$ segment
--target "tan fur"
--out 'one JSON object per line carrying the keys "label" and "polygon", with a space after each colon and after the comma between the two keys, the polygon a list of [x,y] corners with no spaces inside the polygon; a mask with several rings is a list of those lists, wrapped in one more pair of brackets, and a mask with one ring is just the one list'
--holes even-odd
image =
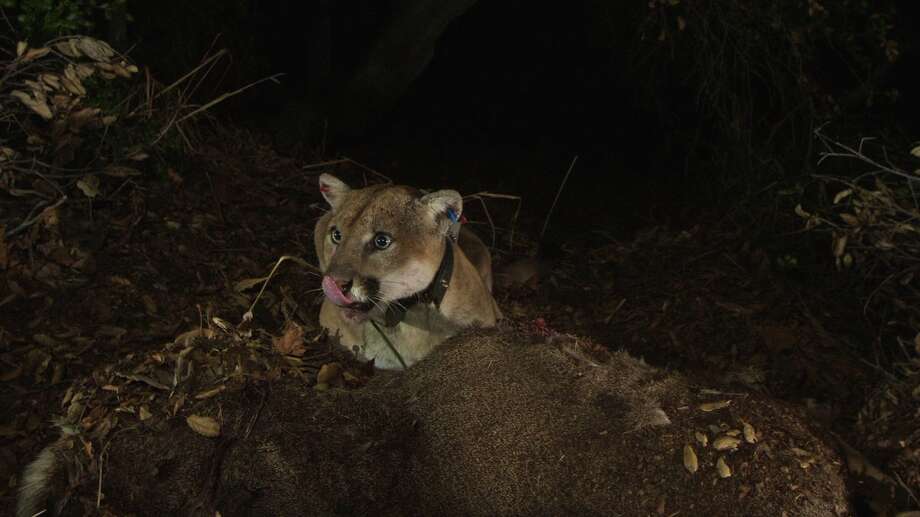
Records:
{"label": "tan fur", "polygon": [[[365,301],[374,279],[379,280],[379,295],[367,316],[376,321],[408,365],[417,362],[445,339],[468,327],[492,327],[502,315],[491,295],[492,279],[490,254],[483,242],[465,227],[460,230],[457,242],[453,242],[454,265],[448,288],[439,308],[430,303],[411,305],[402,322],[390,329],[381,324],[387,304],[425,290],[433,279],[441,262],[452,224],[445,214],[448,207],[460,215],[463,202],[455,191],[440,191],[424,196],[417,190],[403,186],[381,185],[352,190],[335,177],[325,174],[320,177],[320,185],[331,208],[316,224],[314,239],[320,267],[324,274],[353,281],[350,293],[356,300]],[[356,321],[346,316],[346,310],[326,298],[321,308],[320,323],[339,343],[365,360],[374,359],[377,367],[388,369],[401,368],[399,361],[370,321]],[[393,237],[392,245],[384,250],[373,250],[372,240],[377,232],[384,232]],[[331,233],[333,226],[342,232],[342,242],[332,243]]]}

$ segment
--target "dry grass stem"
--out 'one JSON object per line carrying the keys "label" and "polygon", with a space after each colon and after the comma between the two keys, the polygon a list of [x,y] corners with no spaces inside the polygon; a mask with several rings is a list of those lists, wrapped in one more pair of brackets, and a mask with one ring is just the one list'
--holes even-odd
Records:
{"label": "dry grass stem", "polygon": [[551,216],[570,175],[577,161],[578,157],[576,154],[571,162],[569,167],[557,191],[553,201],[544,221],[544,223],[540,233],[539,240],[542,242],[544,236],[550,220]]}

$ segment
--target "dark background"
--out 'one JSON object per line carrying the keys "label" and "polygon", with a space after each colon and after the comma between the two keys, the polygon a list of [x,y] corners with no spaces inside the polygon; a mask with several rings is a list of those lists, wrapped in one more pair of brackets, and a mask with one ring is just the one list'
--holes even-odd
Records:
{"label": "dark background", "polygon": [[[816,157],[806,144],[813,126],[833,120],[852,135],[915,134],[919,85],[912,72],[916,57],[917,2],[888,3],[899,9],[894,35],[900,43],[901,60],[865,73],[853,64],[860,58],[846,52],[833,37],[816,39],[803,71],[813,83],[810,102],[831,95],[844,100],[855,95],[857,102],[840,109],[812,113],[795,127],[780,126],[799,103],[789,85],[765,83],[736,91],[753,105],[742,140],[726,130],[727,122],[707,110],[699,89],[706,80],[722,80],[695,72],[699,60],[714,59],[681,38],[654,51],[654,29],[649,33],[650,10],[644,2],[604,2],[585,0],[561,5],[514,0],[474,2],[436,38],[433,57],[403,89],[395,88],[380,99],[353,85],[355,70],[368,63],[371,50],[399,13],[425,2],[351,0],[342,2],[277,0],[240,2],[141,2],[129,4],[133,17],[125,39],[136,43],[131,53],[167,83],[197,64],[210,49],[227,47],[233,62],[212,74],[198,94],[204,98],[281,71],[281,84],[264,84],[227,102],[221,114],[273,134],[279,148],[317,154],[316,159],[346,154],[402,182],[431,186],[448,184],[470,189],[519,193],[538,214],[546,211],[573,156],[580,158],[561,199],[559,224],[615,224],[619,221],[646,222],[650,219],[679,224],[690,215],[721,208],[769,183],[810,173]],[[896,88],[901,96],[896,103],[876,102],[869,108],[858,94],[864,82],[878,90]],[[765,174],[753,164],[773,160],[782,165]],[[862,29],[869,22],[843,18],[850,30]],[[752,27],[738,29],[755,33],[769,22],[754,20]],[[399,54],[391,53],[382,67],[400,63]],[[724,78],[729,97],[734,86],[730,77]],[[567,217],[565,208],[577,208],[578,217]],[[424,22],[406,30],[426,31]],[[691,30],[701,22],[688,16]]]}

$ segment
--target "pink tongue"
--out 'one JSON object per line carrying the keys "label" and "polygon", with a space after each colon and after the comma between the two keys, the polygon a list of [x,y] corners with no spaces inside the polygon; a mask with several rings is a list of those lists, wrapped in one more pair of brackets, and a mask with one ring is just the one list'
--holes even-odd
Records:
{"label": "pink tongue", "polygon": [[346,306],[352,304],[353,300],[349,296],[342,292],[337,283],[329,276],[324,276],[322,282],[323,291],[326,297],[335,304],[341,306]]}

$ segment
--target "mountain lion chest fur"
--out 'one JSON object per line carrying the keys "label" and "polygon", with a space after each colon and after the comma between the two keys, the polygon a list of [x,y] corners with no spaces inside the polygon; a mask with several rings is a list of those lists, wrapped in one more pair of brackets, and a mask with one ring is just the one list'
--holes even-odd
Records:
{"label": "mountain lion chest fur", "polygon": [[484,243],[466,228],[454,231],[462,210],[462,197],[454,190],[443,190],[424,195],[411,187],[384,184],[353,190],[335,176],[324,174],[319,177],[320,190],[331,208],[316,224],[314,239],[320,268],[323,273],[322,287],[325,295],[320,314],[320,323],[343,346],[365,360],[373,360],[378,368],[393,369],[402,367],[400,359],[408,366],[420,360],[445,339],[466,327],[492,327],[502,315],[491,294],[492,282],[491,257]]}

